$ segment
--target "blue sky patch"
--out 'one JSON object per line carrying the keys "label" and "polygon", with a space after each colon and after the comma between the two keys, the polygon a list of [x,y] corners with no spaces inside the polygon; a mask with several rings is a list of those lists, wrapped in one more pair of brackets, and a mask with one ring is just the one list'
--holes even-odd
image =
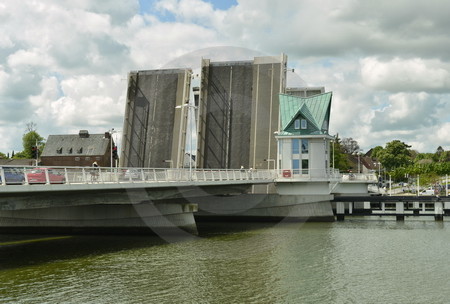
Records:
{"label": "blue sky patch", "polygon": [[[139,0],[140,9],[140,13],[143,14],[150,14],[155,15],[159,17],[164,21],[170,21],[167,19],[171,19],[173,18],[169,17],[167,13],[165,13],[161,14],[161,12],[155,9],[156,3],[160,0]],[[214,9],[223,10],[227,10],[233,6],[237,6],[237,1],[235,0],[203,0],[203,2],[209,3],[213,5]]]}

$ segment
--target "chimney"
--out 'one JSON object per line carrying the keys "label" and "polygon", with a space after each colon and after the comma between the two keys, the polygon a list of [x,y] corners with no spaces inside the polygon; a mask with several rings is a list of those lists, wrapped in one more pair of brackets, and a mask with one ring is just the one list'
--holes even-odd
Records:
{"label": "chimney", "polygon": [[80,130],[79,133],[79,137],[82,138],[89,138],[89,134],[88,130]]}

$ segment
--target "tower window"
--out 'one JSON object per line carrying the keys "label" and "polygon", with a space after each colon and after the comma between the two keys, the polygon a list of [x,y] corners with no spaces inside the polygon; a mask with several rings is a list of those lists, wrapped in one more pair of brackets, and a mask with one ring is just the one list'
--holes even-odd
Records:
{"label": "tower window", "polygon": [[300,148],[300,146],[299,139],[295,138],[293,139],[292,140],[292,154],[299,154]]}
{"label": "tower window", "polygon": [[301,129],[307,129],[307,121],[305,119],[301,119]]}

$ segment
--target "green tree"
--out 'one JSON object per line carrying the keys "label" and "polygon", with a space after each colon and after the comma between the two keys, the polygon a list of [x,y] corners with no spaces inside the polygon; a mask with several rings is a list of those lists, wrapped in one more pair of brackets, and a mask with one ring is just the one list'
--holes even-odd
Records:
{"label": "green tree", "polygon": [[443,146],[439,146],[436,151],[433,157],[433,160],[437,162],[441,162],[445,160],[445,155],[446,157],[444,149],[441,147]]}
{"label": "green tree", "polygon": [[[39,152],[42,152],[44,145],[44,138],[39,135],[35,129],[36,128],[36,124],[32,122],[31,122],[27,124],[27,126],[26,133],[24,134],[22,138],[23,148],[22,154],[24,154],[20,156],[25,156],[24,158],[33,158],[32,155],[32,147],[36,146],[39,148]],[[17,157],[18,152],[17,154],[16,152],[15,158],[21,158],[23,157]]]}
{"label": "green tree", "polygon": [[383,147],[381,146],[377,146],[373,148],[372,147],[371,156],[373,158],[378,158],[378,154],[383,150]]}
{"label": "green tree", "polygon": [[387,142],[385,149],[379,152],[378,159],[387,170],[392,170],[396,168],[409,166],[412,163],[409,148],[412,147],[399,140],[394,140],[388,143]]}
{"label": "green tree", "polygon": [[23,151],[19,152],[16,152],[13,156],[12,158],[15,159],[28,159],[32,157],[30,156]]}
{"label": "green tree", "polygon": [[0,159],[7,159],[8,158],[7,155],[1,152],[0,153]]}
{"label": "green tree", "polygon": [[339,171],[347,171],[349,167],[349,163],[348,158],[344,151],[344,149],[341,144],[341,140],[337,134],[335,141],[331,142],[331,146],[330,150],[334,152],[331,152],[334,154],[331,156],[335,158],[332,159],[332,166],[333,164],[335,169],[339,169]]}
{"label": "green tree", "polygon": [[343,138],[340,144],[344,152],[348,154],[353,154],[359,151],[360,149],[359,145],[357,142],[357,141],[350,137],[351,138]]}

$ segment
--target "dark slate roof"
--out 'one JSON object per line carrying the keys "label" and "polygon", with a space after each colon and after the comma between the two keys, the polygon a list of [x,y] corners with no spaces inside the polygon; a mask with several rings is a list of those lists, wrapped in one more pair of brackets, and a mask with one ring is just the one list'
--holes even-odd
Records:
{"label": "dark slate roof", "polygon": [[89,134],[89,137],[81,137],[77,134],[78,135],[50,135],[47,140],[45,146],[44,150],[41,156],[47,157],[50,156],[79,156],[100,155],[104,155],[107,151],[108,146],[110,139],[106,138],[104,134]]}

